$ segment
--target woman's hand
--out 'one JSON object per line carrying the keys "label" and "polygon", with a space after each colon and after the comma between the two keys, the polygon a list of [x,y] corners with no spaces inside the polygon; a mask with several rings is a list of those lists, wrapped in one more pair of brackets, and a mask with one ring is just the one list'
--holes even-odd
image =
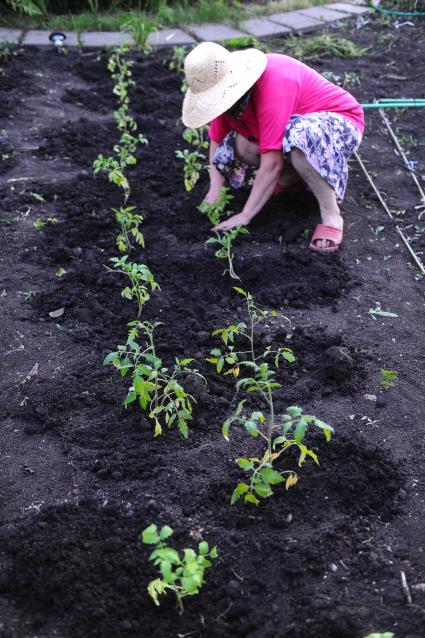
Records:
{"label": "woman's hand", "polygon": [[210,187],[202,202],[202,204],[214,204],[219,201],[219,200],[221,196],[221,187],[217,189],[218,188],[214,188]]}
{"label": "woman's hand", "polygon": [[216,226],[211,229],[214,231],[224,231],[229,230],[237,226],[249,224],[250,219],[246,213],[241,212],[216,225]]}

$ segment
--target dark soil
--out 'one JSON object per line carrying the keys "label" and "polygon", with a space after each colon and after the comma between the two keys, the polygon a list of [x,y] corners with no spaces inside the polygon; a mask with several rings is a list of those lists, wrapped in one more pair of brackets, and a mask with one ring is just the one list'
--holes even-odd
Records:
{"label": "dark soil", "polygon": [[[0,486],[0,638],[68,638],[173,637],[234,638],[362,638],[372,631],[393,631],[397,638],[425,637],[424,557],[423,328],[423,284],[394,228],[354,160],[345,205],[345,241],[341,253],[325,256],[309,252],[304,235],[317,222],[317,206],[309,193],[275,198],[250,226],[250,233],[236,246],[235,269],[257,302],[280,312],[259,331],[259,348],[274,344],[293,348],[297,361],[278,370],[277,411],[296,404],[335,426],[335,435],[329,444],[315,435],[310,441],[321,463],[303,465],[298,484],[287,492],[282,488],[256,509],[228,503],[241,474],[233,461],[240,455],[259,453],[258,443],[235,427],[229,444],[219,434],[233,396],[233,380],[217,375],[205,359],[218,342],[212,331],[245,318],[244,306],[211,247],[205,245],[210,225],[195,209],[207,187],[205,175],[192,193],[184,192],[181,164],[174,151],[182,146],[180,79],[169,71],[160,53],[146,59],[135,54],[132,107],[149,145],[141,149],[138,165],[130,171],[131,201],[141,209],[146,246],[132,255],[150,267],[161,286],[144,308],[144,318],[163,322],[157,329],[156,350],[168,365],[177,356],[191,356],[209,384],[190,380],[186,385],[197,401],[188,441],[172,430],[155,439],[145,414],[134,408],[121,408],[127,385],[102,364],[103,357],[126,339],[127,322],[135,318],[134,304],[121,298],[122,279],[105,268],[116,253],[117,226],[110,209],[120,205],[121,193],[102,177],[92,177],[92,163],[99,153],[108,153],[118,138],[111,113],[115,105],[104,53],[58,55],[33,48],[3,62],[0,92],[1,223],[0,328],[3,368],[0,383],[2,406]],[[361,101],[394,94],[420,98],[425,74],[419,62],[425,54],[425,28],[420,22],[397,29],[375,18],[358,30],[355,23],[337,32],[371,49],[368,58],[311,62],[320,70],[357,73],[361,84],[351,89]],[[175,547],[193,546],[202,538],[218,546],[219,556],[200,595],[188,600],[181,616],[170,593],[157,609],[145,591],[155,572],[137,535],[151,523],[171,525]],[[389,203],[419,252],[424,245],[419,194],[385,134],[379,114],[367,112],[367,132],[360,153]],[[425,164],[422,117],[414,111],[392,114],[390,120],[422,174]],[[378,382],[381,367],[399,371],[396,386],[385,393]],[[379,303],[399,316],[373,318],[368,311]],[[414,601],[408,606],[399,578],[404,571]],[[37,231],[32,224],[37,218],[58,220]],[[48,313],[63,308],[63,315],[55,319]],[[284,462],[295,469],[295,458],[289,455]],[[283,41],[274,43],[275,50],[285,50]]]}

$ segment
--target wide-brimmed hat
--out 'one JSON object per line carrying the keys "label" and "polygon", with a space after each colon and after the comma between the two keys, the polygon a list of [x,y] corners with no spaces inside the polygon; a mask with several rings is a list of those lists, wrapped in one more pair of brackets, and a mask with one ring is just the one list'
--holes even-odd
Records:
{"label": "wide-brimmed hat", "polygon": [[204,42],[195,47],[187,56],[185,60],[185,72],[188,88],[183,102],[182,119],[186,127],[197,128],[209,122],[226,111],[253,86],[265,69],[268,60],[264,53],[256,49],[248,49],[240,51],[230,52],[220,45],[213,42]]}

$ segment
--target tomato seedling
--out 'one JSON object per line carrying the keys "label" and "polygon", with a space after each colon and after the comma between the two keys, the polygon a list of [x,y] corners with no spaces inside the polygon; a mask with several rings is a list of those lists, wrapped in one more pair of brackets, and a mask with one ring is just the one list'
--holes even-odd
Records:
{"label": "tomato seedling", "polygon": [[[131,385],[123,402],[125,407],[137,401],[142,409],[148,411],[148,415],[155,425],[154,436],[162,434],[164,425],[169,428],[176,423],[180,432],[186,439],[188,435],[188,424],[192,417],[192,407],[195,400],[193,396],[186,392],[180,382],[181,378],[190,375],[195,376],[205,381],[204,377],[195,369],[189,367],[193,360],[189,358],[181,359],[175,358],[175,363],[171,370],[164,366],[161,359],[157,356],[154,341],[154,330],[160,323],[155,323],[134,321],[129,324],[130,328],[126,344],[118,346],[117,351],[107,355],[104,360],[104,365],[112,364],[124,378],[129,372],[131,376]],[[145,336],[144,346],[139,345],[137,340],[141,332]]]}
{"label": "tomato seedling", "polygon": [[168,590],[174,592],[181,612],[183,612],[183,599],[188,596],[193,596],[198,594],[201,588],[205,583],[205,571],[212,566],[212,561],[218,557],[217,547],[209,548],[207,541],[201,541],[198,545],[198,552],[191,548],[185,548],[180,552],[169,546],[164,542],[174,533],[170,526],[163,526],[160,531],[154,523],[140,533],[140,539],[144,544],[156,546],[148,558],[159,569],[161,576],[151,581],[146,589],[156,605],[160,605],[159,596],[166,594]]}
{"label": "tomato seedling", "polygon": [[240,277],[236,273],[233,266],[233,257],[234,259],[233,244],[234,240],[240,235],[249,233],[248,229],[244,226],[237,226],[229,230],[220,232],[216,231],[215,236],[207,240],[206,244],[218,244],[219,248],[215,251],[215,256],[221,259],[227,260],[228,266],[223,273],[223,277],[228,272],[231,278],[240,280]]}
{"label": "tomato seedling", "polygon": [[117,272],[124,274],[130,279],[130,285],[125,287],[120,294],[125,298],[131,300],[136,299],[138,306],[138,317],[140,317],[144,305],[150,298],[150,293],[156,290],[160,290],[160,286],[156,281],[153,274],[145,264],[139,264],[127,261],[129,257],[126,255],[120,258],[110,258]]}

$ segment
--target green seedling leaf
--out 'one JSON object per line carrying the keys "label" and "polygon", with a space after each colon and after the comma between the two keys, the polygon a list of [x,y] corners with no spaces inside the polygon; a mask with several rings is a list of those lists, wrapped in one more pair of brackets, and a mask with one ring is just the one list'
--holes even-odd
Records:
{"label": "green seedling leaf", "polygon": [[163,526],[160,531],[159,537],[161,541],[162,541],[169,537],[173,534],[173,530],[171,527],[167,526]]}
{"label": "green seedling leaf", "polygon": [[260,504],[260,501],[256,498],[254,494],[250,493],[246,494],[245,494],[244,498],[245,502],[251,503],[257,506]]}
{"label": "green seedling leaf", "polygon": [[285,480],[284,479],[281,474],[277,471],[271,468],[266,467],[260,471],[261,478],[267,483],[272,484],[277,484],[281,483]]}
{"label": "green seedling leaf", "polygon": [[236,461],[237,465],[242,469],[246,471],[252,470],[254,466],[253,462],[245,458],[238,458]]}
{"label": "green seedling leaf", "polygon": [[240,497],[240,496],[248,492],[249,488],[247,484],[240,482],[232,493],[231,502],[232,506]]}
{"label": "green seedling leaf", "polygon": [[154,524],[149,525],[146,529],[142,531],[141,536],[142,542],[146,544],[156,544],[160,541],[160,537],[157,532],[158,527]]}

